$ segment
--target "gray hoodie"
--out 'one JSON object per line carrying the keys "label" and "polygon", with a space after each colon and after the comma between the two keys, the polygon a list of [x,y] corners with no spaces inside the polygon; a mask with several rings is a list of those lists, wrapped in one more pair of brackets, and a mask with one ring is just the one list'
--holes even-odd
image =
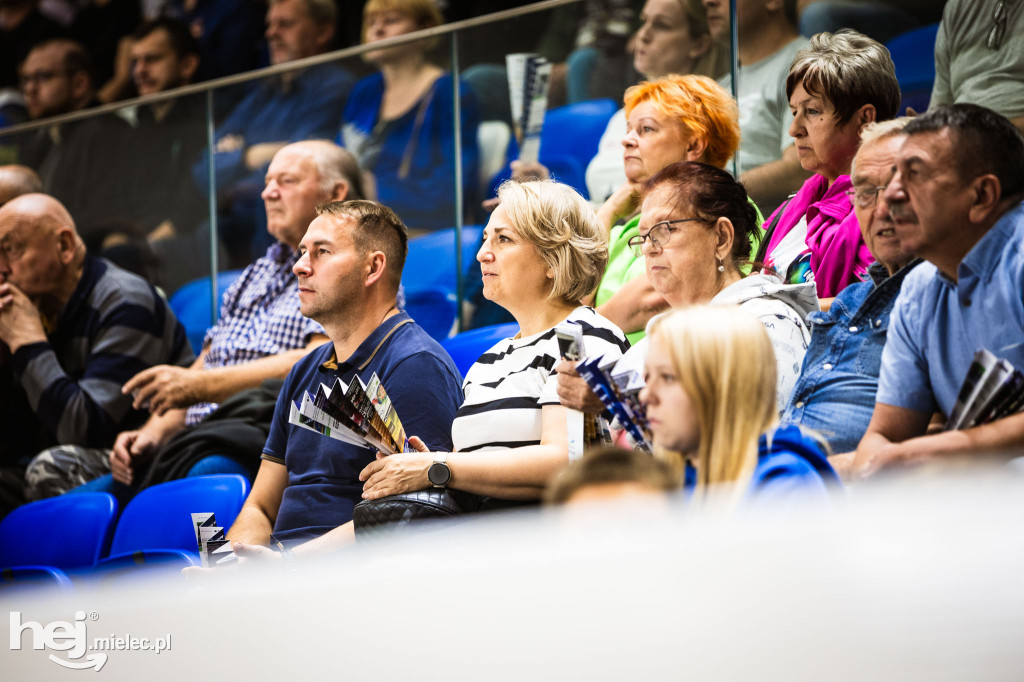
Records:
{"label": "gray hoodie", "polygon": [[776,277],[763,274],[754,274],[740,280],[721,291],[710,301],[710,305],[738,305],[758,317],[767,331],[776,354],[777,366],[777,402],[780,413],[787,403],[801,370],[802,362],[810,341],[810,329],[806,318],[810,312],[819,311],[819,306],[814,283],[786,284]]}

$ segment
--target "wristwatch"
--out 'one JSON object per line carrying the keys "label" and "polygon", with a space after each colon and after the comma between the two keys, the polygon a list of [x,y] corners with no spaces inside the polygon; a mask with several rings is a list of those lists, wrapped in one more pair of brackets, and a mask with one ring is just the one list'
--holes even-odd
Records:
{"label": "wristwatch", "polygon": [[428,481],[436,488],[445,488],[448,484],[451,478],[451,472],[446,462],[446,453],[435,453],[435,461],[428,469]]}

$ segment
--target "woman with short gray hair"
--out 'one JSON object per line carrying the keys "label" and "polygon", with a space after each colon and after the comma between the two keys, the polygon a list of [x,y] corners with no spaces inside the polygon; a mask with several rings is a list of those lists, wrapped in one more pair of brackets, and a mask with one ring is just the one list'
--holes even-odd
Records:
{"label": "woman with short gray hair", "polygon": [[759,260],[789,283],[815,281],[824,308],[841,289],[859,280],[873,259],[863,241],[849,196],[852,186],[849,175],[853,158],[858,148],[860,130],[871,122],[891,119],[897,114],[901,95],[892,60],[885,46],[854,31],[845,30],[834,33],[819,33],[812,38],[810,46],[796,54],[786,84],[794,119],[790,129],[802,167],[815,174],[769,218]]}

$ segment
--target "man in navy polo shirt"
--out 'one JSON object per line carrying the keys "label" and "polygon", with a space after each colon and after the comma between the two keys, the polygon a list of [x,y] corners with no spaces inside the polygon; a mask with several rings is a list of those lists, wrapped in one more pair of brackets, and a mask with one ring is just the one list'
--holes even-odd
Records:
{"label": "man in navy polo shirt", "polygon": [[461,377],[447,353],[397,306],[397,296],[407,248],[407,229],[393,211],[372,201],[352,201],[323,204],[299,245],[300,257],[295,266],[302,314],[321,323],[331,340],[294,365],[279,396],[271,428],[253,490],[227,536],[234,542],[289,547],[319,536],[351,520],[353,507],[361,498],[360,471],[375,458],[376,451],[344,443],[288,423],[290,403],[322,383],[332,385],[336,376],[347,383],[357,374],[366,381],[375,372],[391,398],[408,434],[416,434],[433,450],[451,450],[451,423],[462,400]]}
{"label": "man in navy polo shirt", "polygon": [[1012,451],[1024,444],[1024,414],[1017,414],[967,429],[926,435],[929,420],[936,411],[948,418],[977,349],[984,348],[1018,368],[1024,368],[1024,139],[1009,120],[986,108],[970,104],[939,106],[910,122],[884,195],[895,223],[895,233],[903,249],[926,260],[907,275],[892,312],[873,415],[867,431],[858,447],[853,470],[864,477],[883,467],[913,463],[948,454]]}

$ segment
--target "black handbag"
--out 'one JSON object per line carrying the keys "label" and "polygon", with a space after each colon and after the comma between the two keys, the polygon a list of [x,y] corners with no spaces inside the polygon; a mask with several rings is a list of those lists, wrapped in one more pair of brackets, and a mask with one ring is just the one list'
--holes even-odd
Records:
{"label": "black handbag", "polygon": [[443,519],[477,511],[480,506],[480,498],[470,493],[446,488],[433,488],[394,495],[374,500],[364,500],[355,505],[353,512],[354,529],[357,539],[361,539],[408,526],[416,521],[432,519]]}

